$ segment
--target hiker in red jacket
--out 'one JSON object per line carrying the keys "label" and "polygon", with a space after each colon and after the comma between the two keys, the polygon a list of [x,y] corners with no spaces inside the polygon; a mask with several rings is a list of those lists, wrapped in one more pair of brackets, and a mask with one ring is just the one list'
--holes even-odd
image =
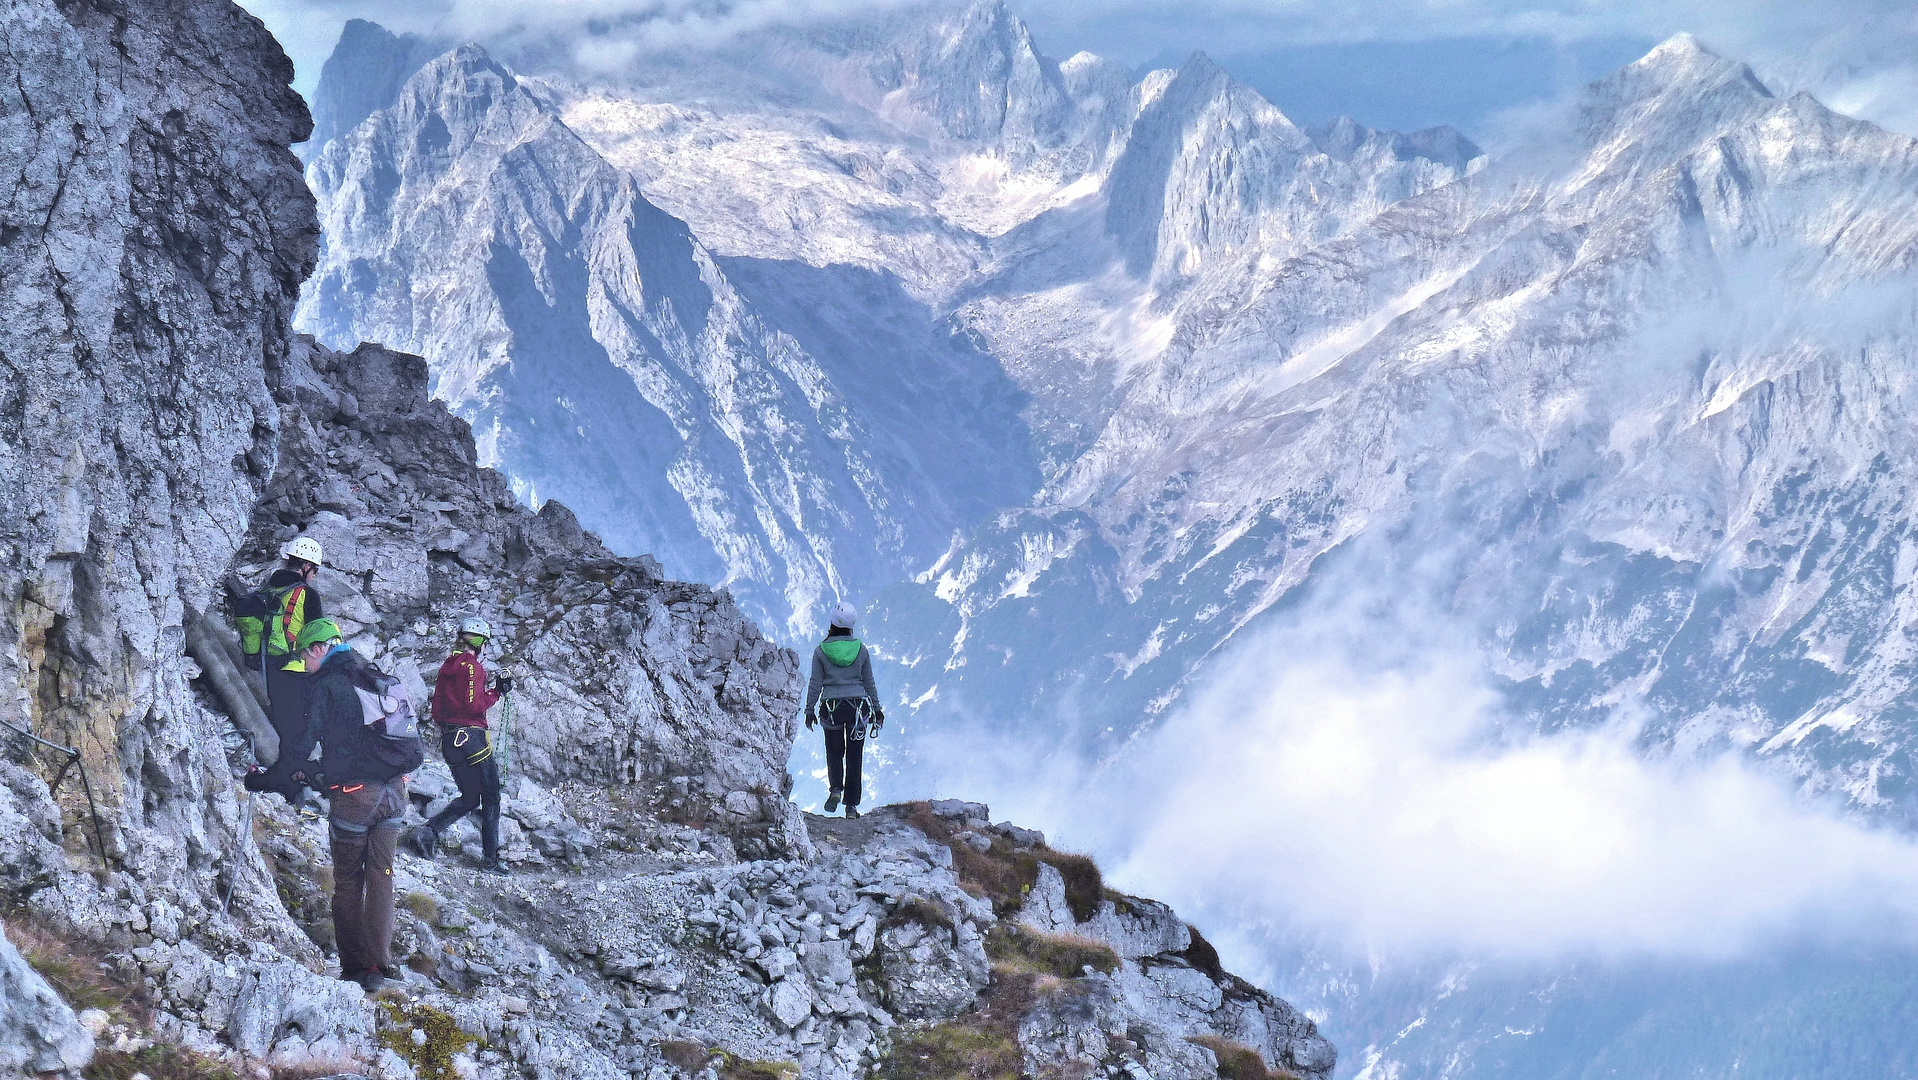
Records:
{"label": "hiker in red jacket", "polygon": [[481,618],[469,617],[462,621],[460,647],[443,663],[432,696],[432,716],[441,728],[442,752],[461,793],[457,799],[410,834],[409,845],[424,858],[434,858],[442,831],[478,808],[483,855],[482,869],[498,873],[506,872],[498,853],[502,782],[488,727],[487,710],[512,689],[512,678],[500,675],[490,687],[481,654],[490,637],[490,626]]}

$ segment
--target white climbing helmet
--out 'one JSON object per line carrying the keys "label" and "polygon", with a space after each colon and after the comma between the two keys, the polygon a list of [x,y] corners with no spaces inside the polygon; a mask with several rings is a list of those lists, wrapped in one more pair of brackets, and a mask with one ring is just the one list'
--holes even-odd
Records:
{"label": "white climbing helmet", "polygon": [[470,616],[463,619],[460,625],[460,633],[464,636],[475,636],[488,639],[492,636],[491,628],[487,621],[477,616]]}
{"label": "white climbing helmet", "polygon": [[834,610],[831,617],[831,624],[849,629],[853,629],[857,618],[857,611],[851,603],[842,601]]}
{"label": "white climbing helmet", "polygon": [[322,546],[312,537],[301,535],[283,547],[282,558],[303,560],[317,566],[323,565]]}

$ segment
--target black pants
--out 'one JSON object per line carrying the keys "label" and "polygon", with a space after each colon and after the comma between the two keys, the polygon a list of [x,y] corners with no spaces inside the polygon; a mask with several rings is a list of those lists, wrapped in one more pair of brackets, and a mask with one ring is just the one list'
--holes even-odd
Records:
{"label": "black pants", "polygon": [[844,806],[857,807],[862,797],[862,761],[868,722],[861,714],[864,700],[856,698],[822,700],[819,704],[819,712],[825,735],[829,788],[843,792]]}
{"label": "black pants", "polygon": [[437,834],[476,809],[480,811],[480,828],[484,859],[497,859],[502,782],[498,761],[493,754],[488,731],[482,727],[448,726],[442,729],[442,752],[460,792],[459,797],[427,822],[427,827]]}
{"label": "black pants", "polygon": [[270,768],[247,778],[246,785],[250,790],[276,792],[292,804],[304,799],[304,788],[291,780],[291,774],[306,763],[290,760],[294,745],[304,733],[310,694],[310,683],[306,673],[285,671],[281,668],[289,659],[285,656],[268,656],[266,680],[270,706],[270,720],[280,740],[280,755]]}

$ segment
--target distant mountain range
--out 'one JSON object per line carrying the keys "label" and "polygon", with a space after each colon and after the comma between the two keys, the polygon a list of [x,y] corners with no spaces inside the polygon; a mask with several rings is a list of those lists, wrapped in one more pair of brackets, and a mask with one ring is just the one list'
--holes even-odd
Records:
{"label": "distant mountain range", "polygon": [[[1494,160],[1456,131],[1380,132],[1346,121],[1305,129],[1203,57],[1140,77],[1090,54],[1052,61],[1001,2],[984,0],[812,28],[755,32],[716,52],[642,57],[620,75],[582,75],[551,49],[427,42],[353,22],[323,74],[307,158],[326,236],[298,323],[337,349],[370,339],[427,356],[437,387],[527,499],[561,498],[618,550],[656,552],[672,574],[727,582],[748,612],[801,643],[840,596],[862,603],[906,732],[894,765],[936,777],[940,763],[913,758],[915,722],[1038,739],[1041,752],[1108,760],[1168,716],[1211,659],[1315,588],[1362,588],[1436,610],[1498,677],[1511,713],[1536,730],[1586,726],[1630,709],[1649,754],[1743,751],[1876,819],[1911,824],[1918,561],[1918,408],[1918,144],[1798,97],[1777,98],[1744,67],[1681,35],[1580,94]],[[1457,1075],[1431,1043],[1373,1057],[1374,1077]],[[1423,1001],[1424,977],[1382,993]]]}

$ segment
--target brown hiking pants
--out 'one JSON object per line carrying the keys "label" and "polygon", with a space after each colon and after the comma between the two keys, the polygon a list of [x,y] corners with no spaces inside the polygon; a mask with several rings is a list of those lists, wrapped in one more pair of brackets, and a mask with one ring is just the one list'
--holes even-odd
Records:
{"label": "brown hiking pants", "polygon": [[394,850],[407,804],[403,777],[384,782],[371,780],[328,785],[334,884],[332,911],[343,976],[352,977],[392,965],[391,946],[395,921],[395,905],[392,873]]}

